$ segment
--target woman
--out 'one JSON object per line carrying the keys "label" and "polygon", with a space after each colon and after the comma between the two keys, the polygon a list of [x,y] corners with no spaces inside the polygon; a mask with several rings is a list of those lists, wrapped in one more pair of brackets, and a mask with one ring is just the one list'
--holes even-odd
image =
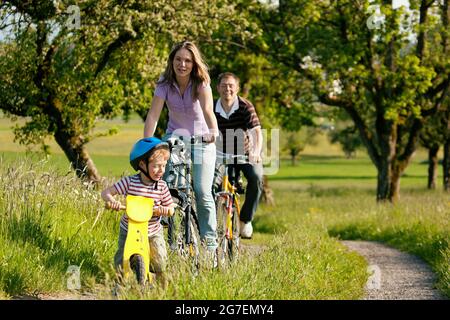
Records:
{"label": "woman", "polygon": [[197,47],[191,42],[185,41],[175,45],[169,55],[167,65],[162,77],[158,80],[151,106],[146,119],[144,130],[144,137],[151,137],[154,133],[165,102],[169,108],[169,119],[166,134],[163,140],[167,140],[171,135],[184,136],[202,136],[203,143],[191,145],[191,158],[193,162],[193,187],[195,192],[197,213],[199,219],[200,235],[209,250],[213,251],[217,248],[216,235],[216,218],[215,203],[211,192],[214,175],[216,151],[214,143],[218,134],[217,122],[213,110],[213,99],[208,70]]}

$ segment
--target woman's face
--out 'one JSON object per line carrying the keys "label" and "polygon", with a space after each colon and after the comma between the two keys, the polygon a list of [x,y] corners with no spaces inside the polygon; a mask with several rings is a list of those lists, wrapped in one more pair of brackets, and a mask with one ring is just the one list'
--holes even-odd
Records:
{"label": "woman's face", "polygon": [[176,53],[174,57],[173,64],[173,68],[175,73],[177,77],[181,77],[181,78],[190,76],[191,70],[192,72],[193,64],[194,64],[192,55],[190,51],[186,49],[182,48],[176,52]]}

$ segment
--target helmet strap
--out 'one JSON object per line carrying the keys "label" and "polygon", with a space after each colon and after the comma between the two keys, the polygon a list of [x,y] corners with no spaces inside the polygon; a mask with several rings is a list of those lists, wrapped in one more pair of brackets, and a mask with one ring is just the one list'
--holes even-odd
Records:
{"label": "helmet strap", "polygon": [[149,161],[148,158],[146,158],[144,159],[145,163],[145,172],[139,165],[139,170],[153,183],[155,184],[155,191],[157,188],[157,181],[156,181],[153,179],[151,177],[148,170]]}

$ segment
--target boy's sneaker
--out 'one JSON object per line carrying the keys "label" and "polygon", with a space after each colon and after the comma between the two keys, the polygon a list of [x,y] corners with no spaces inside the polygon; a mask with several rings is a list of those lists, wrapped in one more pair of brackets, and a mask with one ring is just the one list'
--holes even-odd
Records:
{"label": "boy's sneaker", "polygon": [[214,269],[218,268],[218,264],[217,249],[211,250],[212,249],[207,249],[206,252],[206,256],[207,262],[206,260],[207,266],[207,268],[211,268]]}
{"label": "boy's sneaker", "polygon": [[218,267],[217,242],[214,238],[207,238],[202,241],[202,242],[204,246],[204,256],[203,263],[207,270],[208,269],[214,269]]}
{"label": "boy's sneaker", "polygon": [[253,230],[252,223],[250,222],[246,223],[242,221],[240,221],[240,237],[244,239],[251,239],[252,237]]}

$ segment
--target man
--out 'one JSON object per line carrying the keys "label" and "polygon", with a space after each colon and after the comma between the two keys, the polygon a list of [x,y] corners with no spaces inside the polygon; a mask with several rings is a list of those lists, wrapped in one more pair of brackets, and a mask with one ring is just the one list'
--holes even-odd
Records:
{"label": "man", "polygon": [[220,96],[215,105],[214,112],[217,119],[219,130],[221,134],[217,142],[217,149],[225,153],[246,154],[249,156],[249,163],[236,165],[236,174],[241,171],[247,180],[247,184],[245,200],[240,213],[240,234],[242,238],[251,238],[253,232],[252,221],[258,205],[262,192],[263,171],[261,155],[262,145],[262,134],[260,122],[254,107],[250,101],[238,96],[240,79],[234,74],[227,72],[219,75],[217,89]]}

